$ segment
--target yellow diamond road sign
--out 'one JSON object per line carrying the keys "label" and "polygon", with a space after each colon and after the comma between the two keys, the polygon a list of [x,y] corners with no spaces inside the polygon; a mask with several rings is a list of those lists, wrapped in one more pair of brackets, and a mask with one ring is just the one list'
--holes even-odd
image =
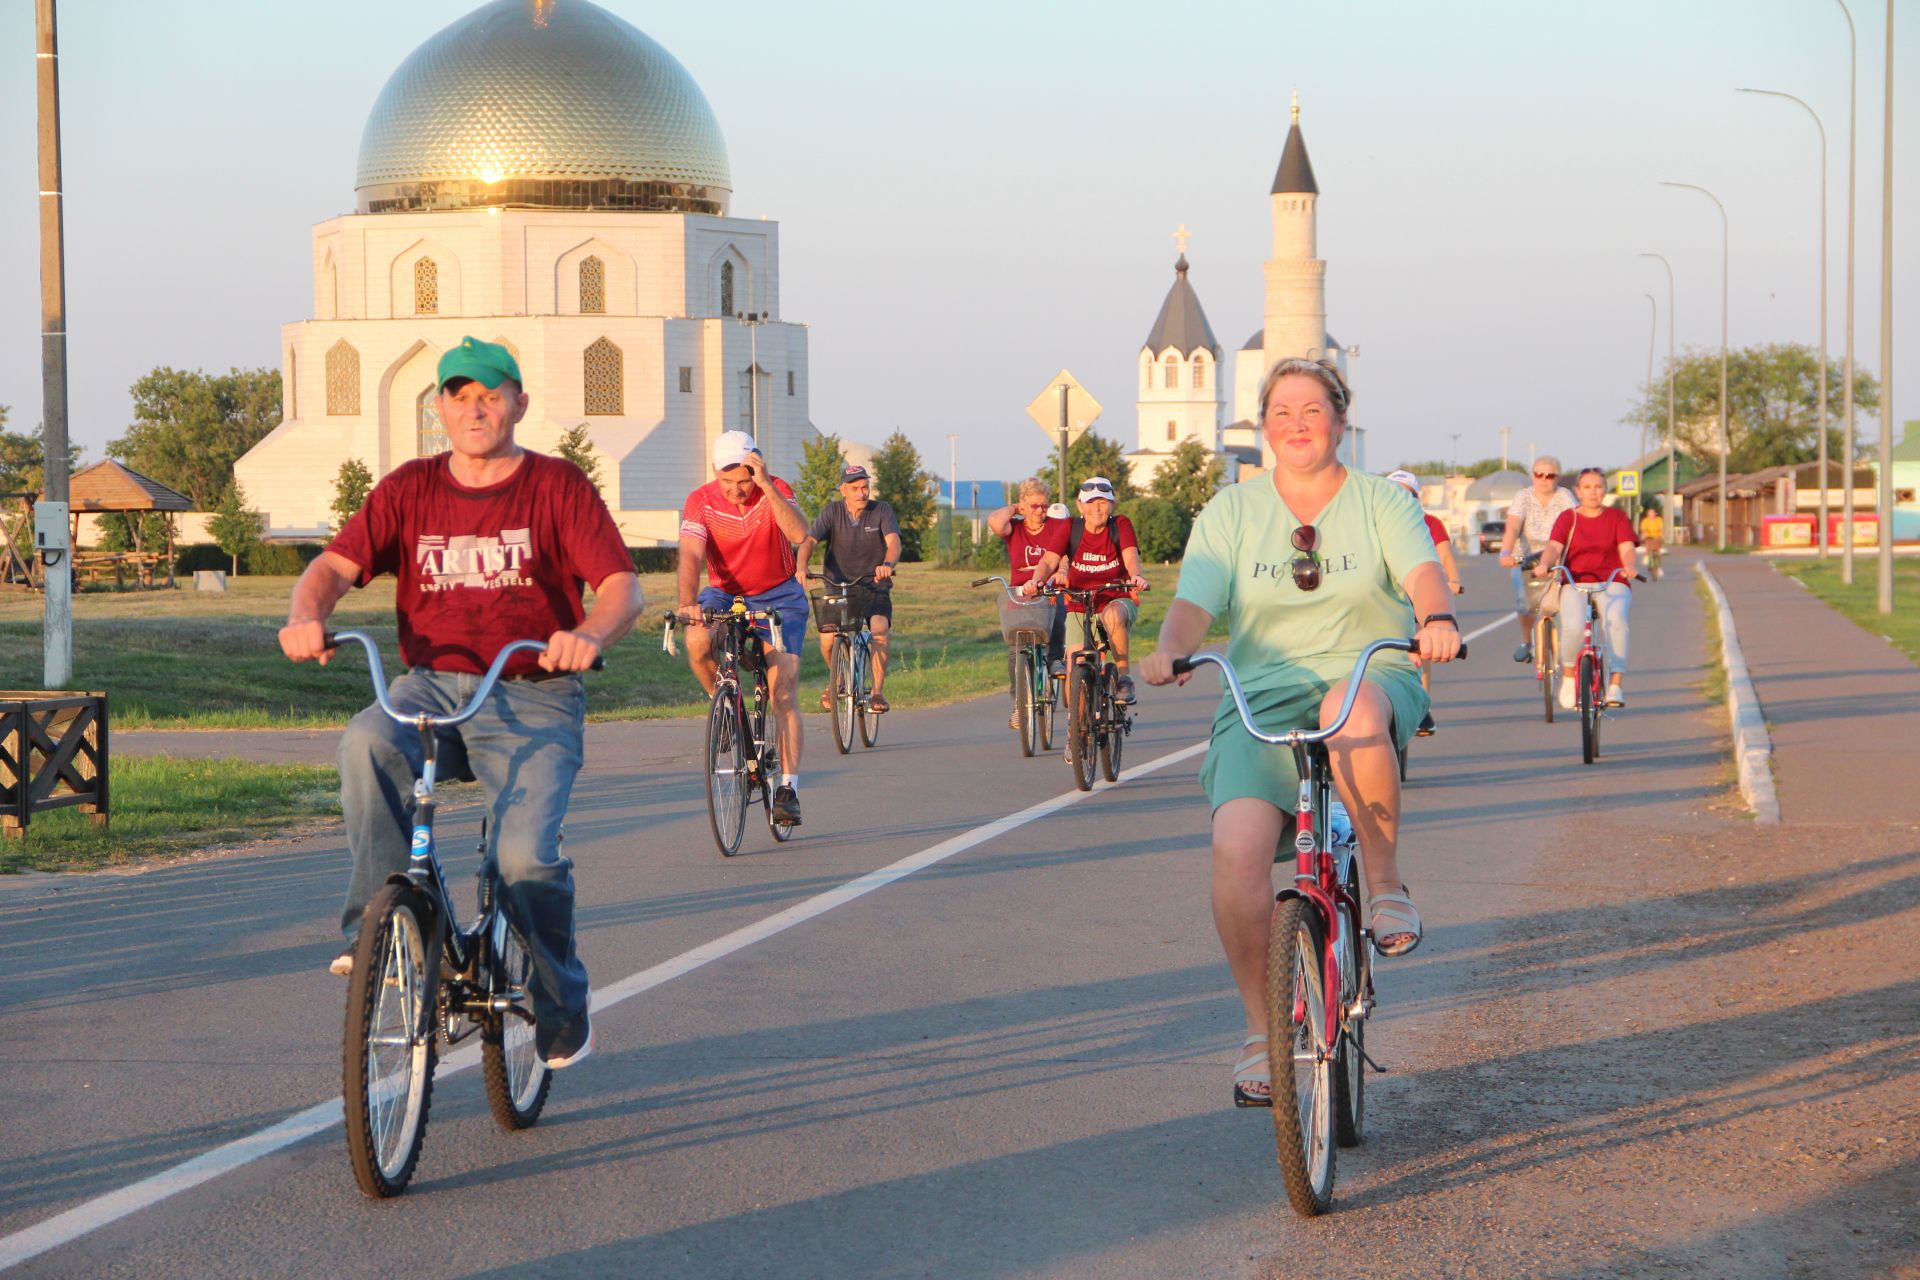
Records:
{"label": "yellow diamond road sign", "polygon": [[1103,407],[1067,370],[1063,369],[1048,384],[1027,408],[1027,414],[1051,438],[1057,436],[1061,425],[1061,388],[1065,386],[1066,406],[1066,427],[1070,443],[1077,441],[1100,416]]}

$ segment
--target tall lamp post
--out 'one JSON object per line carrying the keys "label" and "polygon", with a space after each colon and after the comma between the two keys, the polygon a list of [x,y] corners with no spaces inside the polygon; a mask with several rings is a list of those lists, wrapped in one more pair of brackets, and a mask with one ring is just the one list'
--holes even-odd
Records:
{"label": "tall lamp post", "polygon": [[1674,279],[1670,262],[1659,253],[1641,253],[1640,257],[1656,259],[1665,268],[1669,284],[1669,360],[1667,370],[1667,394],[1669,417],[1667,464],[1666,508],[1662,515],[1667,521],[1674,520],[1676,451],[1676,423],[1674,390],[1675,338]]}
{"label": "tall lamp post", "polygon": [[43,609],[43,677],[47,688],[58,689],[72,680],[71,568],[70,553],[66,321],[64,286],[64,245],[55,0],[36,0],[36,48],[42,316],[44,497],[35,505],[35,550],[42,559]]}
{"label": "tall lamp post", "polygon": [[1722,316],[1722,345],[1720,367],[1720,439],[1717,496],[1717,549],[1724,550],[1727,545],[1727,462],[1729,447],[1727,385],[1728,333],[1728,253],[1729,231],[1725,208],[1718,198],[1705,188],[1694,184],[1663,182],[1659,185],[1699,191],[1713,201],[1721,216],[1723,229]]}
{"label": "tall lamp post", "polygon": [[1893,559],[1892,536],[1893,506],[1892,469],[1892,314],[1891,269],[1892,265],[1894,41],[1893,0],[1887,0],[1886,17],[1882,195],[1880,358],[1881,380],[1879,408],[1880,425],[1877,474],[1878,576],[1878,609],[1881,614],[1893,613]]}
{"label": "tall lamp post", "polygon": [[[1643,294],[1650,304],[1649,352],[1647,359],[1647,373],[1644,385],[1650,389],[1652,385],[1654,352],[1657,335],[1657,303],[1652,294]],[[1647,427],[1642,422],[1639,449],[1636,462],[1640,463],[1647,455]]]}
{"label": "tall lamp post", "polygon": [[1845,360],[1843,398],[1844,435],[1843,450],[1844,487],[1842,500],[1843,528],[1841,559],[1843,584],[1851,585],[1854,580],[1854,543],[1855,433],[1854,410],[1855,354],[1855,165],[1857,78],[1857,35],[1851,15],[1844,0],[1837,0],[1849,27],[1848,191],[1846,229],[1846,281]]}
{"label": "tall lamp post", "polygon": [[1782,98],[1798,104],[1814,121],[1820,139],[1819,256],[1820,297],[1819,314],[1819,428],[1818,461],[1821,484],[1818,506],[1819,533],[1817,540],[1819,558],[1826,559],[1830,551],[1828,494],[1830,486],[1828,432],[1827,271],[1827,148],[1823,122],[1811,106],[1795,95],[1777,91],[1747,88],[1739,92]]}

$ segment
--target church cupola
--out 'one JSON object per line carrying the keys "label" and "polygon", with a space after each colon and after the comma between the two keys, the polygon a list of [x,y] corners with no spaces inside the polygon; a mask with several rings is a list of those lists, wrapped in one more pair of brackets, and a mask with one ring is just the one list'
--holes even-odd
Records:
{"label": "church cupola", "polygon": [[1139,450],[1147,454],[1164,454],[1185,439],[1197,439],[1210,451],[1215,450],[1223,400],[1220,375],[1221,349],[1190,279],[1190,265],[1183,250],[1190,235],[1183,227],[1173,234],[1180,251],[1174,266],[1175,277],[1138,355]]}

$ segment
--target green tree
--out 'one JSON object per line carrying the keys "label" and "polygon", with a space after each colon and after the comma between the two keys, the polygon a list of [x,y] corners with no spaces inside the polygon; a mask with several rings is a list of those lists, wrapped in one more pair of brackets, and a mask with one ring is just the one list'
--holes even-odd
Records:
{"label": "green tree", "polygon": [[[1069,446],[1067,458],[1066,490],[1058,499],[1073,509],[1074,496],[1081,482],[1089,476],[1103,475],[1113,483],[1117,501],[1123,502],[1139,494],[1132,482],[1122,446],[1089,430]],[[1050,454],[1044,470],[1040,474],[1053,483],[1059,475],[1059,452],[1057,445]]]}
{"label": "green tree", "polygon": [[234,462],[281,422],[282,388],[277,369],[230,370],[226,376],[161,367],[140,379],[132,387],[135,420],[124,435],[108,444],[107,453],[152,478],[190,496],[198,510],[214,510],[232,481]]}
{"label": "green tree", "polygon": [[1150,488],[1152,497],[1169,500],[1191,516],[1203,508],[1219,488],[1224,478],[1224,462],[1212,455],[1200,441],[1190,438],[1180,442],[1171,456],[1154,476]]}
{"label": "green tree", "polygon": [[[1730,474],[1814,460],[1818,452],[1819,362],[1818,351],[1803,344],[1764,344],[1727,353],[1728,467]],[[1711,460],[1719,454],[1720,353],[1694,349],[1681,355],[1673,362],[1674,406],[1678,447],[1696,459]],[[1668,419],[1666,374],[1663,370],[1622,420],[1628,426],[1649,428],[1651,439],[1664,439]],[[1829,452],[1832,459],[1843,457],[1844,365],[1831,362],[1828,369]],[[1879,385],[1872,375],[1856,366],[1854,393],[1856,414],[1873,412],[1879,405]]]}
{"label": "green tree", "polygon": [[557,452],[559,456],[575,464],[598,489],[602,480],[598,456],[588,436],[587,424],[581,423],[563,433],[558,443]]}
{"label": "green tree", "polygon": [[237,481],[232,481],[218,503],[214,517],[208,522],[208,530],[221,550],[232,557],[232,573],[238,577],[241,556],[260,546],[264,523],[261,514],[247,508],[244,492]]}
{"label": "green tree", "polygon": [[1144,562],[1169,563],[1181,559],[1193,520],[1192,513],[1172,499],[1156,497],[1134,499],[1125,504],[1122,511],[1133,524],[1139,551]]}
{"label": "green tree", "polygon": [[817,438],[804,441],[802,463],[794,485],[796,499],[803,513],[811,520],[830,503],[839,499],[840,474],[846,463],[839,437],[835,434],[823,434]]}
{"label": "green tree", "polygon": [[[0,492],[29,492],[37,494],[44,486],[44,431],[31,434],[4,431],[8,413],[8,406],[0,406]],[[77,469],[81,455],[80,447],[69,445],[69,471]]]}
{"label": "green tree", "polygon": [[100,549],[111,551],[163,551],[167,543],[167,528],[170,518],[166,512],[115,512],[102,514],[96,523],[100,531]]}
{"label": "green tree", "polygon": [[897,428],[874,455],[870,469],[876,497],[892,507],[901,530],[903,560],[920,561],[935,526],[937,479],[923,468],[918,450]]}
{"label": "green tree", "polygon": [[334,483],[334,497],[331,507],[334,517],[331,527],[335,533],[340,532],[355,513],[359,511],[374,484],[370,469],[359,459],[351,458],[341,464]]}

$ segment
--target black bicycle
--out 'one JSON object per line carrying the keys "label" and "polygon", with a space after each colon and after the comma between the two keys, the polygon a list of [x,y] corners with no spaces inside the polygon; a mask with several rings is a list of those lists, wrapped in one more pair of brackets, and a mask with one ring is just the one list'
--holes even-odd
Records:
{"label": "black bicycle", "polygon": [[[747,810],[757,797],[763,802],[769,831],[778,843],[790,839],[793,828],[774,814],[774,794],[781,773],[776,730],[769,732],[768,717],[771,701],[768,669],[769,653],[753,624],[765,620],[771,629],[774,652],[784,652],[777,609],[753,610],[738,596],[727,610],[702,611],[699,625],[669,613],[663,635],[663,651],[677,655],[672,636],[676,626],[706,625],[714,636],[718,668],[708,716],[706,733],[707,799],[711,830],[721,855],[732,858],[741,848]],[[743,671],[752,684],[751,703],[741,685]]]}
{"label": "black bicycle", "polygon": [[1013,591],[1004,577],[993,575],[972,581],[974,589],[997,582],[1003,589],[998,598],[998,610],[1003,637],[1009,648],[1009,678],[1015,718],[1019,726],[1021,753],[1026,757],[1051,749],[1057,699],[1048,669],[1047,649],[1057,601],[1045,595],[1024,598]]}
{"label": "black bicycle", "polygon": [[471,925],[459,927],[433,837],[439,732],[462,725],[479,711],[514,653],[545,651],[544,641],[516,641],[499,651],[465,708],[445,717],[400,711],[391,704],[376,641],[361,631],[339,631],[326,637],[330,649],[351,640],[365,648],[377,703],[392,720],[417,730],[425,762],[413,790],[414,821],[409,869],[389,877],[366,906],[353,956],[343,1039],[343,1088],[348,1155],[357,1183],[366,1195],[384,1199],[404,1192],[415,1170],[425,1135],[439,1042],[449,1047],[480,1033],[483,1073],[492,1115],[507,1130],[525,1129],[539,1120],[552,1080],[535,1044],[534,1015],[526,989],[532,970],[530,948],[501,905],[499,872],[482,826],[477,913]]}
{"label": "black bicycle", "polygon": [[1100,772],[1108,782],[1116,781],[1120,772],[1125,738],[1130,732],[1134,721],[1129,705],[1118,700],[1119,671],[1112,657],[1111,639],[1096,607],[1096,598],[1110,587],[1075,589],[1049,585],[1045,594],[1081,603],[1082,644],[1070,661],[1066,684],[1067,727],[1065,753],[1079,790],[1090,790],[1094,782],[1096,753]]}
{"label": "black bicycle", "polygon": [[870,706],[871,622],[865,611],[851,608],[850,589],[875,583],[871,574],[850,582],[829,579],[823,574],[807,573],[808,579],[822,582],[825,589],[812,595],[815,619],[821,632],[835,635],[829,658],[829,694],[836,747],[842,756],[851,752],[857,724],[860,741],[869,749],[877,746],[881,714]]}

